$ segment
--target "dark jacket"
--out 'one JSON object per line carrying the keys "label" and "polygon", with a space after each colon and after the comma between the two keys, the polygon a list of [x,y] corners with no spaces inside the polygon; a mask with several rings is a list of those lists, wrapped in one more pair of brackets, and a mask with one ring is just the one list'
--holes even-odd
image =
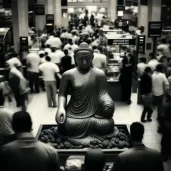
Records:
{"label": "dark jacket", "polygon": [[141,76],[140,87],[140,91],[141,95],[144,95],[152,93],[152,78],[150,76],[145,73]]}
{"label": "dark jacket", "polygon": [[117,161],[114,164],[112,171],[164,171],[163,165],[162,161],[160,157],[160,153],[156,151],[146,147],[142,144],[143,145],[136,146],[130,149],[129,150],[118,155]]}
{"label": "dark jacket", "polygon": [[51,146],[38,141],[29,133],[23,133],[17,140],[10,143],[2,147],[0,151],[0,170],[3,171],[13,171],[11,170],[20,171],[59,171],[60,169],[58,154],[56,150]]}

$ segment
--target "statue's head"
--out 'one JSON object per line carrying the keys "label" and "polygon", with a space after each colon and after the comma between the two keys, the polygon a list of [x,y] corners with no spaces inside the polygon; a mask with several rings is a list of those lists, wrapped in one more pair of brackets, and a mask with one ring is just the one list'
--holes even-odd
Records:
{"label": "statue's head", "polygon": [[89,48],[88,44],[84,42],[80,44],[79,48],[78,48],[74,51],[75,57],[74,55],[75,59],[75,62],[78,68],[84,70],[86,70],[90,68],[91,67],[92,67],[93,54],[93,50]]}

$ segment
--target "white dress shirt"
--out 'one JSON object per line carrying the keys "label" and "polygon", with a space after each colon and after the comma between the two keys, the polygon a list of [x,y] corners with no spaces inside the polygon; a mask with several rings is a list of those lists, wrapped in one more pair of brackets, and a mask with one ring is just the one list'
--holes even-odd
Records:
{"label": "white dress shirt", "polygon": [[137,69],[140,76],[143,75],[144,72],[147,66],[147,64],[146,64],[142,62],[141,64],[140,62],[137,66]]}
{"label": "white dress shirt", "polygon": [[164,94],[166,88],[169,88],[169,83],[165,75],[166,74],[160,73],[155,71],[152,76],[152,92],[154,96],[160,96]]}
{"label": "white dress shirt", "polygon": [[5,135],[10,135],[14,134],[14,132],[12,128],[12,121],[13,111],[9,110],[11,109],[5,108],[2,106],[0,108],[0,134]]}
{"label": "white dress shirt", "polygon": [[29,53],[27,56],[27,64],[29,64],[28,71],[38,73],[39,71],[39,65],[41,62],[41,60],[38,54],[36,53]]}
{"label": "white dress shirt", "polygon": [[151,69],[153,72],[156,68],[156,66],[160,63],[155,59],[153,59],[149,61],[148,64],[148,65]]}
{"label": "white dress shirt", "polygon": [[45,62],[39,66],[39,70],[43,73],[43,77],[44,81],[56,81],[55,74],[59,72],[59,69],[57,65],[51,62],[47,62],[49,61]]}

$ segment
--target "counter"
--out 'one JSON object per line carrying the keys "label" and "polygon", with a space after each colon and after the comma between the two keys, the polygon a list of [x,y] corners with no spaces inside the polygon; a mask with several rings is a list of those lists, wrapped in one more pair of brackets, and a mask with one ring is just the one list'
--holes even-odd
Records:
{"label": "counter", "polygon": [[108,90],[109,94],[113,101],[122,101],[122,95],[121,92],[122,94],[121,89],[121,85],[119,81],[120,80],[107,80],[108,86]]}

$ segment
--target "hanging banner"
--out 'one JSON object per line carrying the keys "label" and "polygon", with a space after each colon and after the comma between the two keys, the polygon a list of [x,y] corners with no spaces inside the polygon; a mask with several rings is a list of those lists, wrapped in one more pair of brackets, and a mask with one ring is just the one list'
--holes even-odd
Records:
{"label": "hanging banner", "polygon": [[108,39],[108,45],[135,45],[136,44],[136,40],[134,39]]}

